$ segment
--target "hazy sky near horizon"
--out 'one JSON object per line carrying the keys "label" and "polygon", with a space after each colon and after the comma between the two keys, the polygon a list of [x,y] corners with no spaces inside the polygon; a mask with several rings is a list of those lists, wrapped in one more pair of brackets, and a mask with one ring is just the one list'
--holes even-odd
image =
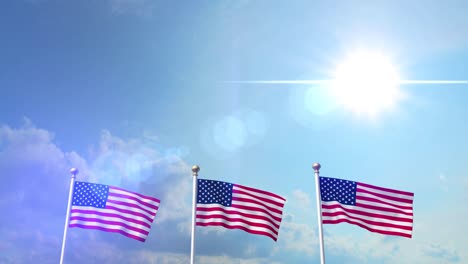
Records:
{"label": "hazy sky near horizon", "polygon": [[[330,87],[324,84],[250,84],[229,82],[253,80],[315,80],[332,79],[336,68],[354,51],[378,52],[391,60],[403,80],[468,80],[468,3],[461,1],[352,1],[225,1],[89,0],[7,0],[0,3],[0,207],[5,216],[0,219],[0,263],[55,263],[59,262],[71,167],[79,168],[78,180],[117,186],[161,199],[161,205],[146,243],[141,243],[117,234],[75,228],[69,229],[65,263],[188,263],[190,250],[191,166],[197,163],[201,168],[199,177],[236,183],[273,192],[287,199],[277,242],[241,231],[210,227],[197,227],[197,263],[319,263],[315,190],[312,162],[321,162],[321,175],[357,181],[415,193],[413,239],[379,235],[348,224],[324,225],[326,263],[467,263],[468,203],[468,84],[435,84],[399,85],[400,101],[374,115],[358,114],[330,95]],[[383,93],[384,84],[374,84],[372,93]]]}

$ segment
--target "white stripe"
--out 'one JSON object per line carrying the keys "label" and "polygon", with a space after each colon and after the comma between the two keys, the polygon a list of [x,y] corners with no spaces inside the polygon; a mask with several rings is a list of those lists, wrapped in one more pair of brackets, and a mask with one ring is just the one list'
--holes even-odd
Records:
{"label": "white stripe", "polygon": [[[249,195],[241,194],[237,193],[233,193],[232,197],[242,198],[246,199],[245,198],[253,200],[262,205],[270,207],[280,211],[282,210],[282,207],[278,206],[277,205],[262,201],[255,198]],[[234,198],[233,201],[234,203]]]}
{"label": "white stripe", "polygon": [[[233,193],[232,197],[241,198],[245,198],[254,200],[258,206],[261,206],[267,210],[270,211],[270,209],[266,207],[270,207],[279,211],[282,211],[282,207],[276,206],[276,205],[264,202],[251,197],[251,196],[241,194]],[[232,199],[232,203],[245,203],[254,204],[253,202],[235,201],[237,200]]]}
{"label": "white stripe", "polygon": [[356,202],[356,203],[368,205],[381,207],[386,208],[394,209],[399,211],[402,212],[407,213],[411,213],[414,211],[411,209],[404,209],[394,206],[380,203],[376,202],[372,202],[370,201],[357,199]]}
{"label": "white stripe", "polygon": [[[327,206],[335,205],[339,205],[345,208],[346,209],[355,210],[363,212],[373,213],[378,214],[390,216],[404,218],[409,219],[413,219],[413,216],[399,213],[396,213],[378,210],[365,208],[357,206],[340,204],[339,202],[335,201],[330,201],[326,202],[322,201],[322,205],[329,205]],[[324,209],[322,208],[322,210],[326,210]]]}
{"label": "white stripe", "polygon": [[397,198],[405,199],[410,200],[412,201],[414,197],[409,195],[399,194],[400,193],[389,192],[364,186],[358,184],[357,186],[358,192],[360,188],[361,189],[376,193],[385,195]]}
{"label": "white stripe", "polygon": [[278,197],[268,195],[260,192],[258,192],[243,188],[242,186],[234,185],[233,190],[237,190],[245,192],[250,194],[253,195],[270,200],[275,202],[280,203],[284,205],[285,201],[284,199],[276,198]]}
{"label": "white stripe", "polygon": [[386,202],[396,206],[400,206],[411,207],[412,205],[408,203],[395,201],[389,199],[383,198],[367,193],[359,192],[359,190],[356,194],[356,199],[358,199],[358,196],[366,197],[371,198],[373,198],[383,202]]}
{"label": "white stripe", "polygon": [[[71,217],[81,217],[89,219],[94,218],[100,219],[106,221],[114,221],[118,222],[140,229],[147,231],[151,230],[147,227],[143,225],[131,222],[129,222],[120,218],[116,217],[101,216],[101,215],[86,213],[87,214],[79,213],[73,213],[72,212]],[[86,221],[93,222],[93,220],[80,220],[82,221]]]}
{"label": "white stripe", "polygon": [[[121,209],[128,210],[134,212],[143,214],[147,216],[152,219],[154,219],[154,216],[153,216],[149,213],[148,212],[135,207],[127,206],[119,204],[115,204],[108,200],[107,205],[108,206],[112,206]],[[156,210],[155,212],[157,212]]]}
{"label": "white stripe", "polygon": [[112,193],[125,195],[133,197],[139,200],[156,206],[159,207],[159,202],[157,202],[153,200],[146,198],[142,197],[138,195],[124,190],[114,189],[110,188],[109,193]]}
{"label": "white stripe", "polygon": [[250,230],[266,232],[270,234],[276,238],[277,237],[277,233],[267,228],[257,227],[251,226],[245,223],[241,222],[233,222],[226,220],[217,218],[215,219],[197,219],[196,222],[199,223],[223,223],[229,226],[233,227],[237,226],[241,226],[246,228]]}
{"label": "white stripe", "polygon": [[[198,218],[198,216],[204,215],[207,216],[214,216],[213,218],[214,218],[218,217],[214,215],[216,215],[220,214],[230,219],[239,218],[252,223],[265,224],[269,226],[277,232],[279,230],[271,221],[247,217],[242,216],[238,214],[227,214],[220,211],[212,211],[208,212],[202,211],[198,211],[197,214],[197,219],[204,220],[204,218]],[[234,222],[231,219],[230,222]]]}
{"label": "white stripe", "polygon": [[115,201],[128,203],[136,205],[142,207],[142,208],[147,210],[151,212],[155,212],[158,210],[149,207],[143,204],[133,200],[125,198],[119,197],[115,197],[109,196],[107,201],[109,202],[107,203]]}
{"label": "white stripe", "polygon": [[[232,211],[249,214],[255,215],[270,219],[270,221],[277,224],[279,226],[281,221],[279,221],[275,220],[273,217],[265,213],[260,211],[256,211],[243,209],[232,207],[227,207],[222,205],[216,204],[197,204],[197,208],[221,208],[227,210]],[[278,218],[281,219],[281,216]]]}
{"label": "white stripe", "polygon": [[362,221],[354,219],[351,219],[345,216],[336,216],[332,217],[324,216],[322,218],[323,221],[328,220],[334,221],[342,219],[347,219],[355,223],[359,223],[363,225],[376,230],[387,231],[400,232],[398,233],[410,234],[413,232],[412,231],[396,228],[379,226],[373,225],[368,224]]}
{"label": "white stripe", "polygon": [[[88,206],[72,206],[72,210],[76,209],[77,210],[87,210],[97,212],[106,213],[110,213],[120,215],[124,217],[125,217],[141,221],[143,221],[151,225],[152,222],[145,218],[137,215],[126,213],[121,212],[113,209],[99,208]],[[80,213],[75,213],[78,214]]]}
{"label": "white stripe", "polygon": [[341,208],[327,209],[322,208],[322,213],[329,213],[344,212],[350,216],[364,220],[380,222],[404,226],[412,226],[412,222],[406,222],[394,220],[390,220],[385,218],[377,217],[372,217],[354,213],[347,212],[347,211]]}
{"label": "white stripe", "polygon": [[235,205],[239,205],[252,207],[266,210],[267,211],[274,216],[280,218],[282,217],[282,211],[281,213],[277,213],[273,211],[271,211],[267,208],[264,208],[266,207],[255,203],[248,202],[234,201],[233,199],[232,204]]}
{"label": "white stripe", "polygon": [[122,226],[116,225],[112,225],[95,222],[89,222],[77,220],[71,220],[69,224],[71,225],[76,224],[78,224],[93,227],[101,227],[110,229],[115,230],[121,230],[129,234],[143,238],[145,238],[148,236],[146,235],[136,231],[130,230]]}

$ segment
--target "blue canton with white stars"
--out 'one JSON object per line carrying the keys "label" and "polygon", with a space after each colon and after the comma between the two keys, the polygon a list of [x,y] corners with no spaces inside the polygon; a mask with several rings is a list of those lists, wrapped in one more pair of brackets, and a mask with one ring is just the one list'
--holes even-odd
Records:
{"label": "blue canton with white stars", "polygon": [[336,201],[342,204],[349,205],[356,205],[356,191],[357,183],[353,181],[324,177],[320,177],[320,185],[321,201]]}
{"label": "blue canton with white stars", "polygon": [[220,204],[224,206],[231,206],[232,200],[232,196],[233,184],[225,182],[219,181],[198,179],[198,184],[197,203],[202,204],[209,204],[216,203]]}
{"label": "blue canton with white stars", "polygon": [[96,184],[76,181],[74,185],[72,204],[74,206],[90,206],[98,208],[105,208],[108,197],[109,191],[109,186],[100,184]]}

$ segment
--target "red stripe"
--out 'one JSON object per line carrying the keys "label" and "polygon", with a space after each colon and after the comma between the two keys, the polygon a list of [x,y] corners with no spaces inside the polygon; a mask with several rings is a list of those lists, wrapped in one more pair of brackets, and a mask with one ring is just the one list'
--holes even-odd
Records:
{"label": "red stripe", "polygon": [[232,196],[232,201],[236,201],[243,202],[251,203],[259,205],[266,208],[264,209],[275,213],[282,214],[282,211],[272,207],[266,205],[255,200],[247,198],[233,197]]}
{"label": "red stripe", "polygon": [[92,229],[104,231],[109,232],[119,233],[130,238],[143,242],[145,242],[146,238],[139,237],[128,233],[122,230],[109,229],[107,228],[95,226],[89,226],[78,224],[71,224],[68,226],[72,228],[75,227],[87,229]]}
{"label": "red stripe", "polygon": [[273,193],[257,189],[249,187],[243,186],[244,185],[233,184],[234,187],[242,188],[247,190],[256,192],[261,193],[265,195],[271,196],[282,200],[285,201],[286,201],[286,199],[280,196]]}
{"label": "red stripe", "polygon": [[403,226],[396,224],[399,222],[397,222],[393,224],[379,221],[376,219],[377,221],[368,220],[353,216],[350,215],[345,212],[337,212],[331,213],[327,212],[323,212],[322,215],[331,217],[343,215],[350,219],[360,220],[361,221],[371,225],[374,226],[388,227],[401,229],[404,230],[412,231],[412,226]]}
{"label": "red stripe", "polygon": [[130,196],[122,194],[114,193],[109,193],[109,197],[118,197],[130,200],[136,201],[138,203],[153,209],[156,210],[158,209],[158,206],[145,202],[137,198]]}
{"label": "red stripe", "polygon": [[395,207],[406,210],[412,210],[412,206],[407,206],[397,205],[390,203],[382,201],[378,199],[368,197],[364,197],[359,195],[356,195],[356,201],[361,200],[370,201],[368,202],[373,202],[381,204],[389,205],[393,207]]}
{"label": "red stripe", "polygon": [[358,187],[357,189],[357,193],[366,193],[382,198],[395,201],[398,202],[406,203],[408,204],[412,204],[413,202],[412,200],[395,197],[378,193],[377,193],[362,189]]}
{"label": "red stripe", "polygon": [[156,198],[149,196],[143,195],[139,193],[129,191],[118,187],[110,186],[109,185],[109,189],[111,189],[123,191],[129,193],[131,193],[140,197],[154,201],[158,203],[160,203],[160,200]]}
{"label": "red stripe", "polygon": [[414,193],[397,190],[381,187],[368,184],[357,182],[357,186],[362,186],[379,190],[389,192],[405,195],[412,196],[414,196]]}
{"label": "red stripe", "polygon": [[[274,216],[271,212],[263,208],[260,208],[249,206],[234,204],[233,204],[229,207],[234,208],[235,208],[247,210],[254,212],[261,212],[265,213],[269,215],[274,219],[280,222],[281,221],[281,217]],[[280,214],[281,215],[282,215],[281,211]]]}
{"label": "red stripe", "polygon": [[413,212],[411,207],[411,212],[405,212],[401,210],[393,208],[383,207],[373,205],[363,204],[356,202],[356,207],[364,208],[369,209],[377,210],[387,212],[397,213],[406,215],[411,216],[413,216]]}
{"label": "red stripe", "polygon": [[[217,209],[213,208],[198,208],[197,206],[197,212],[206,212],[221,211],[225,214],[221,214],[199,215],[197,213],[197,218],[209,219],[210,218],[217,218],[217,216],[222,215],[228,215],[237,214],[243,216],[243,219],[262,220],[267,221],[267,222],[272,224],[273,225],[277,228],[279,228],[279,225],[277,224],[272,220],[267,217],[243,213],[233,210],[225,210],[221,208]],[[239,219],[237,218],[229,218],[232,219]],[[247,224],[251,222],[246,222]],[[209,209],[210,210],[205,210],[205,209]]]}
{"label": "red stripe", "polygon": [[127,222],[135,223],[136,224],[145,226],[149,228],[152,226],[146,222],[138,220],[132,218],[124,217],[123,215],[112,213],[96,212],[98,211],[88,210],[72,209],[71,211],[72,215],[74,213],[87,214],[85,215],[92,214],[93,214],[105,217],[112,217],[121,219],[126,221]]}
{"label": "red stripe", "polygon": [[351,209],[343,207],[341,204],[327,205],[322,204],[322,208],[327,209],[341,209],[347,212],[361,215],[376,218],[388,219],[389,220],[403,222],[407,222],[412,223],[413,221],[412,219],[399,217],[386,215],[379,214],[361,211],[359,210]]}
{"label": "red stripe", "polygon": [[[119,201],[109,200],[108,199],[107,204],[116,204],[125,206],[140,209],[138,210],[144,211],[153,216],[154,217],[156,213],[156,211],[154,210],[149,210],[142,207],[141,206],[130,203]],[[108,207],[106,204],[106,208]]]}
{"label": "red stripe", "polygon": [[401,236],[409,238],[413,237],[412,236],[412,234],[409,234],[391,231],[378,230],[376,229],[370,228],[362,224],[351,221],[353,220],[345,219],[340,219],[338,220],[323,220],[323,224],[336,224],[345,222],[359,226],[372,232],[384,234],[389,235]]}
{"label": "red stripe", "polygon": [[74,217],[70,217],[70,221],[75,220],[79,220],[84,221],[90,223],[100,223],[110,225],[112,225],[116,227],[123,227],[136,232],[140,233],[144,235],[148,235],[149,233],[150,232],[136,227],[131,226],[121,222],[113,221],[109,221],[98,218],[94,218],[80,217],[76,216]]}
{"label": "red stripe", "polygon": [[268,221],[269,222],[276,226],[278,229],[279,227],[280,226],[276,224],[275,221],[281,222],[281,219],[277,220],[278,219],[272,219],[265,216],[256,215],[254,214],[250,214],[242,212],[240,212],[236,210],[228,210],[221,207],[215,208],[210,208],[198,207],[196,208],[197,212],[207,212],[220,211],[226,214],[237,214],[242,216],[246,218],[256,219]]}
{"label": "red stripe", "polygon": [[224,223],[215,222],[211,223],[203,223],[197,222],[196,225],[199,226],[222,226],[229,229],[240,229],[252,234],[255,234],[267,236],[271,238],[275,241],[277,241],[277,237],[274,236],[267,232],[252,230],[249,229],[243,226],[231,226]]}
{"label": "red stripe", "polygon": [[[262,223],[258,223],[250,221],[250,219],[246,218],[238,218],[230,217],[226,215],[222,214],[215,214],[213,215],[197,215],[196,218],[200,220],[203,219],[222,219],[232,223],[235,222],[241,222],[248,225],[252,227],[256,227],[265,228],[270,230],[275,233],[277,232],[274,228],[267,224]],[[278,230],[278,226],[272,223]]]}
{"label": "red stripe", "polygon": [[232,190],[233,194],[236,193],[246,195],[255,199],[259,201],[262,201],[266,203],[262,203],[258,202],[260,204],[266,205],[272,204],[278,206],[282,208],[284,205],[284,203],[277,202],[273,200],[266,198],[260,197],[244,191],[240,190]]}

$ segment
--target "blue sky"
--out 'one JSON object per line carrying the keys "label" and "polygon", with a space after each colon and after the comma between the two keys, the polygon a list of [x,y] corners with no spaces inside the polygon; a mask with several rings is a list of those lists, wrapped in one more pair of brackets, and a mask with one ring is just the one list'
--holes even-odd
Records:
{"label": "blue sky", "polygon": [[319,263],[315,191],[312,162],[321,162],[321,175],[360,181],[415,193],[413,239],[378,235],[348,224],[324,226],[327,263],[468,263],[466,228],[468,193],[467,84],[431,84],[399,85],[403,96],[393,107],[373,116],[357,114],[330,97],[328,85],[230,83],[226,81],[265,80],[318,80],[334,78],[332,73],[344,58],[356,50],[379,51],[391,59],[403,80],[468,80],[466,70],[468,55],[468,4],[462,1],[343,1],[332,4],[327,1],[212,1],[184,2],[145,0],[18,0],[1,2],[0,10],[0,209],[7,216],[0,219],[0,263],[55,263],[59,261],[71,166],[80,169],[78,179],[122,187],[159,198],[162,203],[147,241],[141,243],[116,234],[80,229],[69,229],[65,263],[188,263],[190,249],[191,181],[190,167],[197,163],[201,168],[200,177],[231,182],[271,191],[287,198],[278,241],[237,230],[197,227],[197,263]]}

